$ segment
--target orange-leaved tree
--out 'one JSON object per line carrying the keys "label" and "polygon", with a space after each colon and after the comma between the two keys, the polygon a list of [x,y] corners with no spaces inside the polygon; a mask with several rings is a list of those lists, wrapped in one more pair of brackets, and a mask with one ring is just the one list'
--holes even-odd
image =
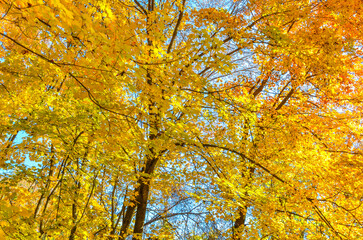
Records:
{"label": "orange-leaved tree", "polygon": [[362,80],[363,8],[360,0],[296,0],[204,1],[182,0],[118,0],[3,0],[0,4],[1,13],[0,26],[0,132],[1,149],[0,154],[0,237],[6,239],[252,239],[358,239],[363,237],[362,117],[363,97]]}

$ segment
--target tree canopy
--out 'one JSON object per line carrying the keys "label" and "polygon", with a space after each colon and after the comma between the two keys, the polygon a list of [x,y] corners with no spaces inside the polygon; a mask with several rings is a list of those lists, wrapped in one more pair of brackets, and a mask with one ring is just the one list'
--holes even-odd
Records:
{"label": "tree canopy", "polygon": [[90,0],[1,0],[0,5],[0,182],[0,239],[7,239],[310,239],[363,239],[363,159],[362,155],[363,67],[363,6],[360,0]]}

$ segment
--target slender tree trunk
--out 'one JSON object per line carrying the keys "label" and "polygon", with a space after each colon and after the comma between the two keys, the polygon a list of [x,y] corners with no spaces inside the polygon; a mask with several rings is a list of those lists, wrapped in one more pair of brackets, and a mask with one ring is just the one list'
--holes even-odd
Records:
{"label": "slender tree trunk", "polygon": [[147,205],[149,194],[151,180],[151,176],[150,176],[154,171],[156,165],[158,161],[158,157],[152,157],[147,160],[147,162],[144,173],[145,173],[145,176],[141,176],[138,182],[139,184],[139,194],[137,198],[137,202],[138,202],[136,215],[134,229],[134,235],[133,239],[137,239],[137,235],[138,236],[142,235],[146,214]]}
{"label": "slender tree trunk", "polygon": [[[77,202],[78,196],[81,186],[81,185],[78,179],[75,186],[77,186],[75,195],[72,206],[72,217],[74,225],[73,226],[70,233],[69,240],[74,240],[75,238],[75,234],[77,230],[78,224],[77,206]],[[79,162],[77,162],[77,163],[77,175],[76,175],[78,178]]]}
{"label": "slender tree trunk", "polygon": [[[248,208],[251,206],[246,202],[244,206],[242,207],[238,207],[238,216],[236,220],[235,221],[233,228],[233,239],[240,239],[242,240],[241,233],[241,232],[246,224],[246,220]],[[249,187],[252,183],[253,179],[253,175],[255,171],[255,168],[253,167],[247,167],[245,172],[242,173],[242,176],[248,178],[248,181],[245,187]],[[248,194],[246,191],[245,195],[248,200]]]}
{"label": "slender tree trunk", "polygon": [[[135,222],[133,233],[133,240],[142,238],[144,224],[145,220],[150,188],[150,184],[152,179],[152,175],[157,164],[159,159],[159,152],[155,150],[152,146],[148,148],[149,152],[146,155],[146,164],[138,181],[138,186],[135,192],[137,192],[136,202],[135,206],[137,207],[136,211]],[[153,94],[150,94],[148,107],[149,113],[149,127],[150,125],[148,140],[153,143],[153,140],[157,139],[160,125],[160,113],[157,111],[159,110],[154,98]],[[126,213],[127,227],[122,231],[126,231],[131,221],[135,207],[131,208],[128,208]],[[151,88],[155,85],[152,78],[152,75],[149,69],[147,69],[146,78],[147,85]],[[155,22],[150,22],[149,16],[147,19],[147,26],[146,30],[148,35],[147,44],[151,47],[153,43],[149,35],[150,34],[148,30],[150,25]],[[149,13],[154,12],[155,4],[154,0],[149,0],[147,8]],[[152,54],[151,50],[149,53],[150,57]]]}
{"label": "slender tree trunk", "polygon": [[248,208],[246,204],[244,207],[239,207],[238,210],[238,217],[235,222],[233,228],[233,239],[243,239],[240,236],[240,231],[241,231],[243,227],[241,226],[245,226],[246,217]]}
{"label": "slender tree trunk", "polygon": [[137,207],[136,215],[135,220],[133,240],[136,239],[141,239],[137,236],[141,236],[143,232],[143,228],[145,220],[147,204],[150,187],[150,179],[146,179],[142,177],[141,182],[139,194],[138,198],[137,198],[139,203]]}
{"label": "slender tree trunk", "polygon": [[[121,239],[125,239],[124,234],[126,234],[127,230],[129,227],[131,223],[134,213],[134,211],[136,207],[137,202],[136,201],[132,201],[130,206],[127,207],[125,215],[123,219],[121,229],[119,234],[119,238]],[[136,188],[134,192],[135,193],[139,192],[138,188]]]}

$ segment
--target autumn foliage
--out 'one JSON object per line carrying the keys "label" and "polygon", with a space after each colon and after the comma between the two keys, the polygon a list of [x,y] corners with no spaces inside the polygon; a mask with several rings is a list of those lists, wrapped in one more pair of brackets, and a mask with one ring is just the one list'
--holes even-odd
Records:
{"label": "autumn foliage", "polygon": [[361,0],[213,0],[207,1],[177,0],[0,0],[0,239],[284,239],[363,239],[363,157],[362,145],[363,80],[363,5]]}

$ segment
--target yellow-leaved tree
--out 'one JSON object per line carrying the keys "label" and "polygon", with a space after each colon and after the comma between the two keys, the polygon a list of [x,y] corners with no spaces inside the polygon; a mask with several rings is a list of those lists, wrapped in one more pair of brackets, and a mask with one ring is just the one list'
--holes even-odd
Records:
{"label": "yellow-leaved tree", "polygon": [[360,0],[209,0],[1,0],[0,5],[0,208],[0,239],[290,239],[363,239],[363,202],[362,149],[363,65],[363,6]]}

